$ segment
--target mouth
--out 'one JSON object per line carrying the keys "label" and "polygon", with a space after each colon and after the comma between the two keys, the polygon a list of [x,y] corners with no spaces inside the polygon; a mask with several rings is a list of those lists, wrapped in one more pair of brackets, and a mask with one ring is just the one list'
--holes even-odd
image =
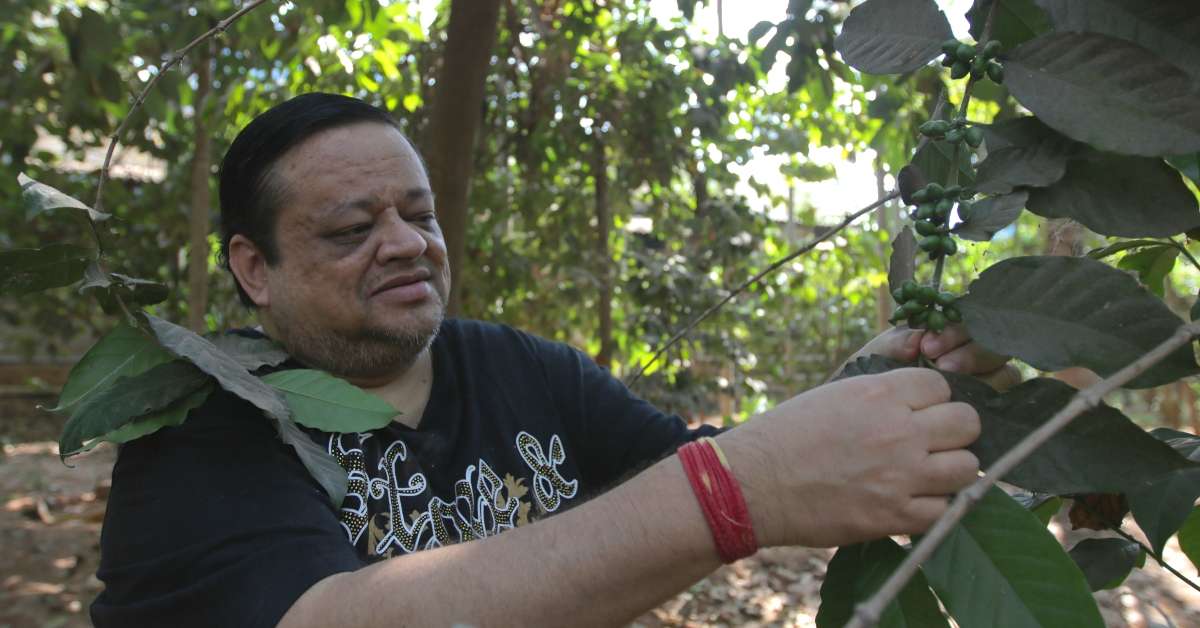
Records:
{"label": "mouth", "polygon": [[402,300],[411,300],[423,297],[431,291],[429,281],[431,274],[428,270],[420,269],[410,272],[402,273],[383,283],[372,292],[370,296],[385,296],[398,298]]}

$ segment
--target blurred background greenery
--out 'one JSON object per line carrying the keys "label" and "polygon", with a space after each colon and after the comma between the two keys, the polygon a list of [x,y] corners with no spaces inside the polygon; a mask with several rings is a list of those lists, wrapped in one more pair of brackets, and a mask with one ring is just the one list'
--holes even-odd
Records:
{"label": "blurred background greenery", "polygon": [[[576,346],[627,377],[668,337],[756,271],[894,186],[893,174],[911,158],[918,126],[929,118],[946,84],[935,66],[897,77],[862,75],[840,62],[831,42],[853,3],[833,0],[764,0],[742,3],[689,0],[316,0],[302,3],[267,2],[162,78],[120,140],[104,208],[117,216],[122,242],[109,264],[113,271],[166,283],[173,297],[151,311],[197,330],[255,325],[215,260],[216,168],[233,137],[253,116],[296,94],[319,90],[353,95],[391,111],[430,164],[455,266],[455,314],[504,323]],[[0,0],[0,247],[33,247],[82,240],[78,227],[49,217],[26,224],[16,176],[22,172],[91,204],[106,142],[163,59],[241,7],[241,2]],[[634,389],[664,409],[695,419],[739,421],[820,382],[844,359],[885,328],[893,306],[885,287],[889,242],[903,225],[903,208],[891,204],[749,290],[700,326],[650,370]],[[0,303],[0,353],[12,372],[2,384],[56,384],[55,364],[68,366],[115,321],[72,289]],[[1103,243],[1103,238],[1026,213],[1019,223],[953,259],[946,283],[959,293],[989,261],[1020,253],[1080,254]],[[1153,422],[1195,421],[1194,395],[1187,384],[1116,400]],[[987,83],[976,90],[970,117],[984,121],[1021,114],[1004,88]],[[1181,267],[1169,279],[1165,299],[1182,314],[1198,283],[1195,273]],[[942,2],[957,30],[971,2]]]}

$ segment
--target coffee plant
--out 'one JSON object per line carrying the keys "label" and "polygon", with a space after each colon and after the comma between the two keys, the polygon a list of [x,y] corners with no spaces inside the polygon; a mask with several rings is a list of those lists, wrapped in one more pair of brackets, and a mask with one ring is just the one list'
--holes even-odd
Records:
{"label": "coffee plant", "polygon": [[[939,334],[948,322],[964,321],[974,339],[989,350],[1016,358],[1043,372],[1082,366],[1129,388],[1156,387],[1200,372],[1191,344],[1198,328],[1181,320],[1162,301],[1164,280],[1180,256],[1200,268],[1180,239],[1200,234],[1200,208],[1184,177],[1200,182],[1200,62],[1200,5],[1186,0],[977,0],[967,14],[974,42],[954,39],[948,20],[933,0],[868,0],[851,11],[835,44],[845,62],[866,74],[909,73],[940,57],[951,81],[965,81],[960,103],[943,102],[934,118],[920,125],[921,145],[896,180],[913,222],[894,241],[889,286],[898,305],[892,319]],[[954,399],[976,407],[984,430],[972,448],[984,468],[1000,467],[986,477],[911,551],[888,539],[839,548],[828,569],[817,626],[949,626],[941,607],[961,626],[1105,626],[1091,592],[1117,586],[1150,556],[1195,588],[1195,583],[1163,561],[1163,547],[1175,533],[1194,564],[1200,524],[1200,437],[1163,428],[1147,433],[1116,409],[1080,395],[1062,381],[1040,376],[1000,394],[973,377],[945,372]],[[939,289],[945,258],[959,251],[958,239],[984,243],[1027,211],[1046,218],[1069,218],[1116,242],[1080,257],[1034,256],[1006,259],[982,270],[963,296]],[[973,90],[984,81],[1003,85],[1031,115],[988,122],[967,118]],[[1119,538],[1085,540],[1065,550],[1047,529],[1048,520],[1069,501],[1073,526],[1117,531]],[[873,355],[846,367],[842,378],[913,366]],[[1149,542],[1142,544],[1120,528],[1130,512]],[[918,248],[934,263],[923,286],[916,278]],[[1001,477],[1015,494],[991,485]],[[1121,253],[1116,269],[1103,261]]]}
{"label": "coffee plant", "polygon": [[[974,377],[945,371],[954,400],[970,403],[980,414],[983,435],[970,447],[990,473],[958,497],[943,520],[910,548],[888,538],[837,549],[822,587],[818,626],[950,626],[946,613],[962,628],[1028,626],[1085,628],[1104,624],[1091,592],[1117,586],[1149,557],[1196,588],[1200,587],[1162,559],[1164,546],[1174,534],[1192,562],[1200,565],[1200,437],[1162,428],[1148,433],[1100,397],[1118,386],[1148,389],[1200,373],[1192,346],[1200,323],[1185,324],[1162,300],[1164,282],[1180,257],[1200,270],[1186,243],[1200,232],[1200,209],[1193,186],[1200,181],[1200,10],[1195,0],[977,0],[967,14],[972,41],[959,41],[934,0],[867,0],[851,11],[834,43],[844,62],[864,73],[906,75],[938,60],[951,81],[964,81],[957,104],[948,96],[916,130],[922,138],[909,164],[897,174],[897,190],[759,273],[699,317],[708,316],[752,284],[897,195],[911,208],[911,222],[893,241],[888,285],[897,305],[892,321],[940,334],[951,323],[964,323],[979,344],[1045,372],[1083,366],[1108,379],[1082,394],[1055,378],[1038,377],[1000,393]],[[59,217],[79,223],[91,242],[0,251],[0,296],[7,298],[73,285],[122,320],[87,352],[69,376],[54,412],[70,415],[59,446],[65,458],[107,441],[121,443],[181,422],[217,385],[262,408],[337,505],[347,490],[343,469],[299,429],[297,424],[330,431],[362,431],[383,427],[397,415],[395,409],[373,395],[317,370],[293,370],[257,378],[250,373],[288,358],[279,343],[215,334],[201,336],[142,310],[168,298],[166,285],[109,272],[105,256],[122,245],[102,200],[109,162],[125,123],[113,136],[93,207],[22,175],[20,183],[28,217]],[[1041,217],[1071,219],[1114,242],[1080,257],[1034,256],[1005,259],[983,270],[961,296],[941,287],[945,262],[962,248],[961,240],[984,244],[1027,210]],[[968,118],[975,87],[985,83],[1003,86],[1030,114],[983,122]],[[1046,526],[1068,501],[1074,525],[1115,531],[1120,537],[1085,541],[1064,549]],[[168,59],[133,105],[132,117],[158,79],[192,49],[265,1],[256,0]],[[849,363],[839,378],[913,367],[879,355]],[[1121,529],[1130,513],[1146,537],[1145,545]],[[695,326],[695,322],[668,341],[651,362]],[[1011,491],[993,486],[1001,478]]]}

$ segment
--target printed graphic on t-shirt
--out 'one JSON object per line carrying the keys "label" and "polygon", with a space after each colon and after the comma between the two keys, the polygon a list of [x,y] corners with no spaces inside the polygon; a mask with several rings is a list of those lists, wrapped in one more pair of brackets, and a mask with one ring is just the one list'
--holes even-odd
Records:
{"label": "printed graphic on t-shirt", "polygon": [[351,543],[362,550],[360,543],[365,537],[367,557],[387,557],[485,537],[526,524],[555,511],[578,493],[578,481],[564,478],[559,469],[567,457],[559,435],[551,436],[548,448],[527,432],[519,432],[514,445],[527,468],[517,470],[518,476],[506,471],[503,478],[483,459],[467,467],[454,485],[454,495],[428,495],[428,480],[422,470],[405,471],[410,455],[404,441],[398,439],[388,445],[375,465],[369,465],[363,446],[376,436],[370,433],[330,435],[327,449],[346,471],[349,481],[347,495],[338,516]]}

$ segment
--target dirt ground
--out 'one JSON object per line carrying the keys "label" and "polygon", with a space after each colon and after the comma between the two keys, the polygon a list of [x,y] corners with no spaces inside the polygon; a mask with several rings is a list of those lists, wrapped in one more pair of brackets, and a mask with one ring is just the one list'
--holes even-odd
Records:
{"label": "dirt ground", "polygon": [[[86,608],[104,586],[95,576],[99,555],[99,537],[111,469],[116,457],[115,448],[106,444],[71,460],[72,469],[60,463],[54,442],[63,419],[33,410],[34,404],[53,405],[54,398],[0,398],[0,506],[0,628],[79,628],[91,626]],[[821,583],[832,551],[776,547],[722,569],[636,621],[630,628],[814,627]],[[1096,594],[1110,628],[1200,628],[1200,595],[1149,560],[1145,570],[1136,570],[1121,588]],[[1069,532],[1065,509],[1050,527],[1070,546],[1084,537],[1106,534]],[[1187,576],[1197,572],[1173,541],[1164,558]],[[1134,525],[1130,533],[1141,536]]]}

